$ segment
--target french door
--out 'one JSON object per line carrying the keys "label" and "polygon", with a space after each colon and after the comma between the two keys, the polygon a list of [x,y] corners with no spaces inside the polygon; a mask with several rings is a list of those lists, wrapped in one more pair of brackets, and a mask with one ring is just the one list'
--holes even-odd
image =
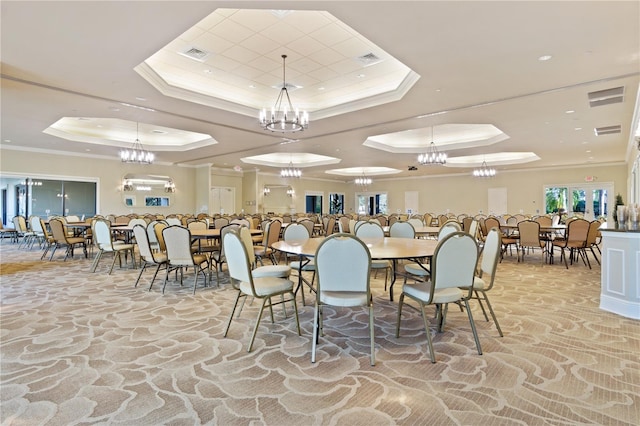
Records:
{"label": "french door", "polygon": [[545,187],[545,209],[546,213],[566,213],[569,217],[577,214],[582,216],[586,219],[591,221],[597,218],[609,216],[609,198],[613,196],[613,184],[609,183],[600,183],[598,184],[582,184],[560,185],[549,186]]}

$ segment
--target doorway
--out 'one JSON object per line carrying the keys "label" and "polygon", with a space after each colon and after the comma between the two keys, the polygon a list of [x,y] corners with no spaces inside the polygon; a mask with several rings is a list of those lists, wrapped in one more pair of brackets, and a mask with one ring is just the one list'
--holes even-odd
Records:
{"label": "doorway", "polygon": [[364,215],[387,214],[387,193],[378,193],[374,194],[368,193],[361,193],[356,195],[356,210],[359,215]]}
{"label": "doorway", "polygon": [[212,214],[218,213],[223,214],[231,214],[235,212],[235,188],[231,187],[211,187],[211,198],[210,203],[211,209],[209,213]]}
{"label": "doorway", "polygon": [[602,183],[598,184],[585,184],[557,185],[545,187],[545,212],[567,214],[568,218],[574,215],[580,215],[590,221],[601,217],[608,218],[610,212],[609,205],[609,198],[613,193],[613,184],[609,183]]}

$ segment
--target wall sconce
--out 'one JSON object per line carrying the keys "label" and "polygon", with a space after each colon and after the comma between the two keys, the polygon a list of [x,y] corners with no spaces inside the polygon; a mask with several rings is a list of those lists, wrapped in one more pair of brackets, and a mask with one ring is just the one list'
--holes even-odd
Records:
{"label": "wall sconce", "polygon": [[286,192],[289,197],[293,197],[294,194],[295,196],[295,192],[293,188],[289,187]]}
{"label": "wall sconce", "polygon": [[264,196],[268,196],[270,193],[270,188],[265,186],[263,190],[263,194]]}
{"label": "wall sconce", "polygon": [[164,191],[167,193],[175,193],[176,189],[175,184],[172,180],[170,180],[166,182],[164,186]]}
{"label": "wall sconce", "polygon": [[123,191],[128,192],[133,191],[134,189],[134,187],[131,181],[127,179],[126,179],[124,180],[123,181],[123,186],[122,184]]}

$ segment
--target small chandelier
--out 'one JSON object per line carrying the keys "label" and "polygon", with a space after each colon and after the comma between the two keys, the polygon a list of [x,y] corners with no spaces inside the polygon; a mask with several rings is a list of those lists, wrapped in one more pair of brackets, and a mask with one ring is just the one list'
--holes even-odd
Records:
{"label": "small chandelier", "polygon": [[154,155],[152,152],[144,150],[142,145],[139,140],[139,123],[136,123],[136,139],[131,149],[120,150],[120,158],[122,162],[126,163],[149,164],[153,163],[154,159]]}
{"label": "small chandelier", "polygon": [[418,160],[419,164],[424,165],[442,165],[446,164],[447,157],[446,153],[440,153],[437,148],[434,142],[433,133],[433,127],[431,127],[431,142],[427,152],[418,156]]}
{"label": "small chandelier", "polygon": [[290,197],[294,197],[293,196],[295,193],[294,189],[290,187],[286,190],[286,194]]}
{"label": "small chandelier", "polygon": [[288,55],[282,55],[283,63],[283,80],[282,87],[274,105],[271,110],[268,116],[266,109],[261,110],[259,120],[260,124],[264,130],[268,130],[275,132],[290,133],[300,131],[308,128],[309,120],[308,113],[304,111],[300,112],[298,109],[293,107],[288,92],[285,76],[285,61]]}
{"label": "small chandelier", "polygon": [[167,193],[175,193],[176,189],[175,183],[171,179],[165,183],[164,187],[164,191]]}
{"label": "small chandelier", "polygon": [[263,192],[264,196],[268,196],[269,195],[271,191],[270,188],[265,186],[263,189]]}
{"label": "small chandelier", "polygon": [[301,170],[300,169],[294,168],[292,162],[290,162],[288,167],[281,170],[280,176],[284,178],[300,178],[302,174]]}
{"label": "small chandelier", "polygon": [[493,168],[489,168],[487,165],[486,161],[483,161],[481,166],[478,168],[474,169],[473,174],[474,177],[494,177],[496,174],[496,170]]}
{"label": "small chandelier", "polygon": [[359,177],[354,180],[354,183],[357,185],[361,186],[366,187],[372,183],[372,179],[367,177],[366,176],[363,171],[362,177]]}

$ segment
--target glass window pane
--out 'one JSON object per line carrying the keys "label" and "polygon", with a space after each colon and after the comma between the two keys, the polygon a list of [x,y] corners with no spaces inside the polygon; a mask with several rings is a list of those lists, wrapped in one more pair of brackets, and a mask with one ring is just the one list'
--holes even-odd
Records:
{"label": "glass window pane", "polygon": [[93,217],[96,213],[96,183],[90,182],[86,182],[64,181],[64,193],[65,215],[76,215],[80,217]]}

